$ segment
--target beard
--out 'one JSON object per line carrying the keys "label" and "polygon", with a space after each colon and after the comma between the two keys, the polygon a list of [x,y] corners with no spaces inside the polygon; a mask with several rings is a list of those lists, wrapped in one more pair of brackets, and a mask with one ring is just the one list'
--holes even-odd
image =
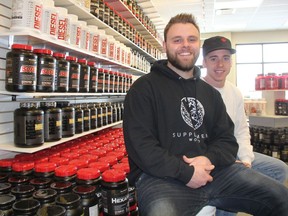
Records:
{"label": "beard", "polygon": [[194,58],[191,59],[191,61],[185,62],[178,59],[177,55],[175,55],[167,51],[166,53],[168,61],[176,68],[185,72],[191,71],[194,67],[197,60],[199,56],[199,53],[197,54],[194,53]]}

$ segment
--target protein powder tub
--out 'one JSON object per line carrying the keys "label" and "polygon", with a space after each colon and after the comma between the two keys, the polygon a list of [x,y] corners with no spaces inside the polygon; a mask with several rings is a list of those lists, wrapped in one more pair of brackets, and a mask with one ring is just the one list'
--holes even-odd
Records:
{"label": "protein powder tub", "polygon": [[47,205],[49,206],[44,206],[40,208],[37,212],[37,216],[65,216],[66,214],[66,209],[63,207],[59,205]]}
{"label": "protein powder tub", "polygon": [[90,128],[92,129],[96,129],[97,127],[97,108],[96,108],[94,103],[89,103],[88,106],[90,110]]}
{"label": "protein powder tub", "polygon": [[12,9],[11,26],[11,30],[14,31],[33,31],[40,32],[42,21],[43,0],[13,0],[12,3]]}
{"label": "protein powder tub", "polygon": [[58,38],[57,37],[57,31],[58,15],[58,11],[54,5],[54,1],[52,0],[44,0],[42,17],[41,30],[41,32],[50,37],[54,39]]}
{"label": "protein powder tub", "polygon": [[80,75],[81,67],[79,63],[76,61],[78,60],[77,57],[71,56],[66,56],[66,61],[67,59],[70,63],[69,74],[69,92],[79,92],[80,79]]}
{"label": "protein powder tub", "polygon": [[0,195],[0,211],[4,214],[2,215],[8,216],[12,216],[13,214],[12,206],[13,204],[16,200],[15,196],[13,195],[7,194],[3,194],[5,195]]}
{"label": "protein powder tub", "polygon": [[98,84],[98,68],[96,67],[96,63],[94,62],[88,62],[88,66],[90,67],[90,73],[89,88],[89,92],[97,92]]}
{"label": "protein powder tub", "polygon": [[50,49],[34,49],[34,53],[38,55],[37,66],[37,80],[36,91],[45,92],[53,92],[55,87],[55,78],[56,64],[56,60],[53,56],[52,57],[53,53]]}
{"label": "protein powder tub", "polygon": [[6,68],[5,87],[7,91],[24,92],[34,92],[36,89],[37,65],[37,55],[32,52],[34,48],[30,45],[22,44],[13,44],[11,51],[7,53],[6,58]]}
{"label": "protein powder tub", "polygon": [[68,193],[64,194],[61,194],[56,197],[56,204],[59,205],[63,206],[66,210],[66,215],[69,216],[78,216],[83,215],[83,208],[81,202],[81,198],[78,194],[74,193]]}
{"label": "protein powder tub", "polygon": [[102,196],[103,212],[104,216],[113,216],[117,215],[118,216],[125,216],[129,214],[129,201],[128,184],[128,180],[126,179],[126,175],[124,171],[115,169],[112,169],[105,171],[102,175],[101,190],[102,188]]}
{"label": "protein powder tub", "polygon": [[23,200],[17,201],[13,204],[12,208],[13,210],[14,216],[24,216],[22,215],[29,216],[35,216],[37,211],[40,207],[40,202],[38,200],[32,199],[25,199]]}
{"label": "protein powder tub", "polygon": [[20,104],[20,108],[16,109],[14,112],[14,144],[20,147],[33,147],[42,145],[44,142],[44,111],[38,108],[38,103],[32,102],[21,102]]}
{"label": "protein powder tub", "polygon": [[44,113],[44,141],[47,142],[56,141],[61,139],[62,137],[62,121],[61,123],[62,117],[62,112],[60,108],[56,107],[56,102],[52,101],[49,101],[45,102],[40,102],[40,107],[43,109]]}
{"label": "protein powder tub", "polygon": [[69,83],[69,78],[70,62],[65,59],[65,54],[63,53],[55,52],[57,53],[53,53],[53,55],[56,59],[56,63],[55,78],[55,92],[66,92],[68,91]]}
{"label": "protein powder tub", "polygon": [[33,193],[33,198],[39,201],[41,206],[47,206],[45,207],[55,204],[55,199],[57,195],[57,191],[53,189],[49,188],[45,189],[39,189]]}
{"label": "protein powder tub", "polygon": [[79,63],[81,67],[80,72],[80,77],[79,92],[89,92],[89,88],[90,74],[90,66],[87,65],[87,60],[85,59],[79,59],[78,62]]}
{"label": "protein powder tub", "polygon": [[33,194],[35,190],[35,187],[33,185],[29,185],[30,184],[26,185],[18,185],[12,188],[11,190],[11,194],[15,196],[16,198],[16,200],[20,200],[29,199],[33,197]]}
{"label": "protein powder tub", "polygon": [[88,104],[84,103],[81,106],[83,110],[83,125],[84,131],[89,131],[91,128],[90,122],[91,116],[91,112],[89,106],[88,108]]}
{"label": "protein powder tub", "polygon": [[56,107],[60,108],[62,111],[62,137],[70,137],[74,135],[75,135],[75,108],[71,106],[69,101],[57,101],[56,103]]}

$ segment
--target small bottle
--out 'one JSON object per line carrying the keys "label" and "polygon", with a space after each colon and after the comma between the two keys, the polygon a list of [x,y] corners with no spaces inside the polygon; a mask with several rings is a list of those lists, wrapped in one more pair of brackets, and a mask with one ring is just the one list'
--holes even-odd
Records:
{"label": "small bottle", "polygon": [[30,45],[22,44],[13,44],[11,48],[12,50],[6,54],[6,68],[5,87],[7,91],[18,92],[36,92],[37,68],[37,55],[32,52],[34,48]]}
{"label": "small bottle", "polygon": [[14,144],[20,147],[34,147],[42,145],[44,142],[44,111],[38,108],[38,103],[32,102],[21,102],[20,104],[20,108],[16,109],[14,112]]}
{"label": "small bottle", "polygon": [[48,101],[46,102],[40,102],[40,107],[43,109],[44,113],[44,141],[47,142],[56,141],[61,139],[62,137],[62,111],[60,108],[56,107],[56,102],[52,101]]}
{"label": "small bottle", "polygon": [[53,56],[53,52],[49,49],[34,49],[34,53],[38,55],[37,64],[37,80],[36,91],[43,92],[53,92],[55,88],[55,78],[56,64],[56,60]]}

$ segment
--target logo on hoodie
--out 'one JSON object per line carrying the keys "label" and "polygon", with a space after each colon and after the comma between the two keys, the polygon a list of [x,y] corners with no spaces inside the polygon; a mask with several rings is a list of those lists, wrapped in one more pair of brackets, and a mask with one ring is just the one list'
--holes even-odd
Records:
{"label": "logo on hoodie", "polygon": [[205,112],[203,106],[200,101],[199,102],[196,98],[190,97],[183,97],[185,98],[181,99],[181,115],[186,124],[187,124],[192,128],[195,130],[196,130],[202,125]]}

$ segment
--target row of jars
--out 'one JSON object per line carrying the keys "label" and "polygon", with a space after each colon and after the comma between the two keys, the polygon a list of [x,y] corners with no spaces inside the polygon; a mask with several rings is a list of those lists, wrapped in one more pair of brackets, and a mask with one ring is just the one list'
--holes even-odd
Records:
{"label": "row of jars", "polygon": [[275,115],[280,115],[287,116],[288,114],[288,100],[284,99],[276,99],[275,101],[275,105],[274,109],[275,111]]}
{"label": "row of jars", "polygon": [[[69,14],[67,9],[63,7],[54,7],[54,0],[28,0],[29,3],[23,0],[22,4],[15,0],[12,3],[11,31],[25,31],[23,32],[31,31],[41,33],[41,37],[57,40],[88,52],[105,57],[126,65],[131,66],[131,63],[125,55],[131,55],[131,49],[116,39],[111,35],[106,34],[105,30],[98,29],[97,25],[87,25],[87,21],[78,20],[78,16],[73,14]],[[162,55],[158,50],[151,45],[149,48],[149,53],[156,58],[156,55]],[[121,58],[116,55],[116,50],[118,49],[125,54]],[[132,38],[136,38],[139,33],[133,32]],[[139,43],[136,43],[142,48]]]}
{"label": "row of jars", "polygon": [[124,108],[123,102],[91,103],[83,103],[71,104],[67,101],[44,101],[40,102],[21,102],[19,107],[14,112],[14,142],[16,146],[23,147],[34,147],[42,145],[46,142],[53,142],[65,137],[71,137],[78,134],[112,124],[122,120]]}
{"label": "row of jars", "polygon": [[45,215],[49,216],[62,215],[77,216],[82,215],[105,216],[118,215],[127,216],[138,215],[135,187],[130,186],[126,177],[130,170],[126,151],[124,143],[122,128],[117,128],[113,129],[109,129],[82,137],[35,153],[22,153],[10,158],[0,159],[0,201],[0,209],[7,215],[12,215],[16,216],[25,215],[41,216]]}
{"label": "row of jars", "polygon": [[5,86],[7,91],[20,92],[69,92],[76,92],[111,93],[126,93],[129,89],[132,83],[132,75],[130,75],[119,72],[97,67],[95,62],[91,62],[84,59],[79,59],[74,56],[67,56],[63,53],[54,52],[49,49],[33,49],[32,45],[20,44],[12,44],[12,50],[6,54],[6,69]]}
{"label": "row of jars", "polygon": [[288,162],[288,128],[273,128],[267,127],[253,126],[254,125],[250,126],[251,144],[253,145],[253,149],[255,152],[259,152],[282,160],[285,162]]}
{"label": "row of jars", "polygon": [[288,89],[288,73],[283,73],[278,75],[275,73],[269,73],[265,75],[259,73],[255,79],[255,90],[269,90],[284,89]]}

